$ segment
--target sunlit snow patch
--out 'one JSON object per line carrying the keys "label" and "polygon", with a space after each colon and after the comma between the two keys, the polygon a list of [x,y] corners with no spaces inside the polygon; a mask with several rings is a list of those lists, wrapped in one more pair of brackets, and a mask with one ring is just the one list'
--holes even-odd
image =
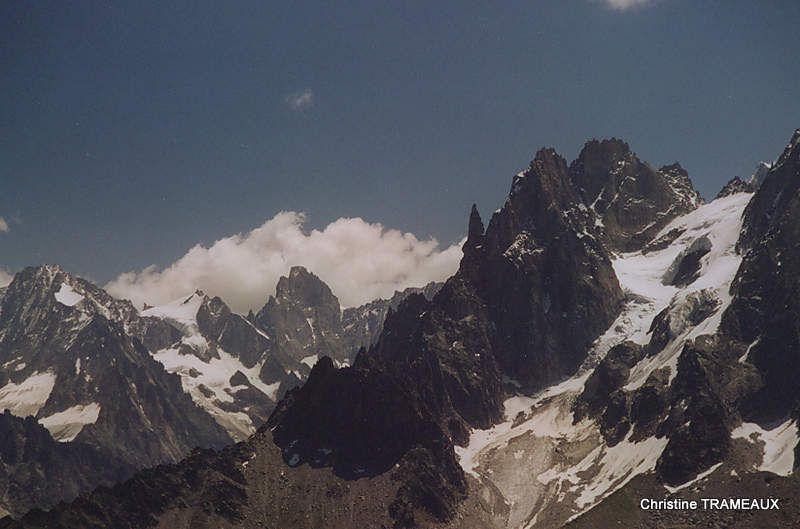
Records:
{"label": "sunlit snow patch", "polygon": [[72,442],[86,424],[94,424],[98,419],[101,407],[96,402],[84,405],[77,405],[40,419],[39,422],[51,433],[52,437],[60,442]]}
{"label": "sunlit snow patch", "polygon": [[317,363],[318,359],[319,358],[317,354],[315,354],[303,358],[300,362],[306,365],[310,368],[313,368],[316,363]]}
{"label": "sunlit snow patch", "polygon": [[171,322],[177,327],[182,330],[188,330],[187,327],[196,327],[196,316],[199,309],[203,302],[203,297],[199,291],[190,296],[179,299],[164,305],[149,308],[141,312],[141,316],[161,318]]}
{"label": "sunlit snow patch", "polygon": [[0,388],[0,411],[7,409],[14,415],[24,417],[37,414],[47,401],[54,387],[56,379],[55,373],[47,372],[43,373],[35,372],[19,384],[11,382]]}
{"label": "sunlit snow patch", "polygon": [[796,422],[791,419],[771,430],[765,430],[754,423],[743,423],[731,432],[731,439],[743,438],[753,442],[764,442],[762,460],[757,470],[770,472],[783,476],[791,475],[794,464],[794,450],[800,440],[798,436],[798,427]]}
{"label": "sunlit snow patch", "polygon": [[66,283],[62,283],[58,292],[54,294],[56,300],[63,305],[72,307],[84,299],[84,296],[78,293],[70,286]]}

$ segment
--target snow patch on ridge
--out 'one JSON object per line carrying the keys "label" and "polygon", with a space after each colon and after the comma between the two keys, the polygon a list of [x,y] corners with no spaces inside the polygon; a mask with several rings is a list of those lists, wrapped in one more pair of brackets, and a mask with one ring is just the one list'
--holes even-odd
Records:
{"label": "snow patch on ridge", "polygon": [[84,405],[77,405],[40,419],[39,422],[49,431],[53,438],[60,442],[70,442],[74,440],[86,424],[94,424],[98,419],[101,408],[97,402]]}
{"label": "snow patch on ridge", "polygon": [[197,404],[209,412],[215,420],[237,439],[242,439],[256,431],[252,421],[246,413],[226,410],[223,404],[234,402],[234,394],[243,387],[233,387],[230,382],[231,377],[238,371],[244,374],[251,385],[275,401],[280,383],[266,384],[258,377],[262,364],[257,364],[251,368],[244,366],[239,359],[218,348],[217,351],[219,358],[211,358],[206,361],[192,354],[180,354],[178,349],[171,348],[158,351],[153,356],[168,372],[180,375],[183,388]]}
{"label": "snow patch on ridge", "polygon": [[306,365],[310,368],[313,368],[314,366],[317,362],[319,358],[320,357],[316,354],[308,356],[307,356],[300,360],[301,363]]}
{"label": "snow patch on ridge", "polygon": [[[210,345],[198,328],[196,316],[206,297],[200,290],[187,297],[183,297],[168,304],[143,310],[141,315],[164,319],[180,330],[184,334],[178,344],[155,352],[152,357],[162,364],[167,371],[179,375],[184,391],[190,395],[194,402],[207,411],[236,440],[244,439],[255,431],[255,427],[249,415],[241,411],[233,411],[228,405],[235,402],[235,393],[248,387],[244,385],[233,386],[229,380],[238,372],[244,375],[249,385],[260,391],[275,402],[280,382],[269,384],[262,381],[260,377],[263,361],[248,369],[238,358],[216,346],[214,355],[208,354]],[[184,346],[199,354],[186,353]]]}
{"label": "snow patch on ridge", "polygon": [[664,488],[673,494],[691,486],[700,481],[704,479],[710,475],[720,467],[724,463],[720,462],[712,466],[705,471],[700,473],[693,479],[687,482],[675,487],[664,485]]}
{"label": "snow patch on ridge", "polygon": [[194,328],[196,331],[196,315],[204,300],[204,295],[199,291],[187,297],[184,297],[164,305],[149,308],[141,312],[141,316],[148,317],[154,317],[166,320],[172,323],[181,330],[188,331]]}
{"label": "snow patch on ridge", "polygon": [[62,283],[58,292],[54,294],[55,300],[66,306],[72,307],[84,299],[84,296],[76,292],[71,286],[66,283]]}
{"label": "snow patch on ridge", "polygon": [[782,424],[770,430],[765,430],[755,423],[743,423],[731,432],[731,439],[746,439],[751,442],[763,443],[762,460],[757,469],[783,476],[789,476],[792,472],[794,464],[794,451],[800,440],[797,423],[790,419]]}
{"label": "snow patch on ridge", "polygon": [[0,389],[0,411],[7,409],[14,415],[20,417],[35,416],[47,401],[55,385],[56,375],[51,372],[35,372],[18,384],[10,381]]}

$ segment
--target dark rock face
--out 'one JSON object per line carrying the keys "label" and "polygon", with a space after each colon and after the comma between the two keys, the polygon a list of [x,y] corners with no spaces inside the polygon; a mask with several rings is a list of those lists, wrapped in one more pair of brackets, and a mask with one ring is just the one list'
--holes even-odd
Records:
{"label": "dark rock face", "polygon": [[340,362],[348,361],[341,335],[342,326],[340,304],[328,286],[317,277],[302,267],[295,266],[291,269],[288,277],[281,277],[277,285],[276,295],[270,297],[267,303],[256,316],[257,324],[267,332],[276,342],[278,347],[299,361],[310,356],[328,356]]}
{"label": "dark rock face", "polygon": [[701,266],[701,259],[711,251],[712,244],[707,236],[701,236],[690,244],[675,260],[668,270],[663,279],[664,284],[682,287],[689,285],[697,279]]}
{"label": "dark rock face", "polygon": [[[581,207],[579,195],[572,188],[565,161],[552,150],[545,149],[539,152],[527,171],[516,177],[507,204],[493,216],[483,237],[473,244],[468,240],[465,249],[465,264],[459,274],[471,279],[479,296],[485,301],[490,320],[496,331],[492,336],[493,349],[504,374],[535,390],[573,372],[584,358],[590,344],[615,318],[621,306],[623,296],[605,248],[590,232],[593,217]],[[477,249],[477,260],[472,254]]]}
{"label": "dark rock face", "polygon": [[715,198],[720,198],[734,194],[744,192],[750,193],[755,191],[757,187],[753,182],[742,180],[740,177],[736,176],[728,181],[718,193]]}
{"label": "dark rock face", "polygon": [[800,283],[797,272],[800,268],[800,255],[797,251],[800,239],[800,130],[794,132],[789,144],[767,175],[745,211],[743,229],[738,245],[744,257],[731,290],[734,295],[734,299],[723,320],[722,326],[726,334],[751,347],[747,360],[756,367],[763,380],[763,386],[744,411],[745,415],[760,422],[778,419],[796,411],[800,402],[800,380],[794,375],[800,366],[800,329],[799,325],[800,307],[797,294]]}
{"label": "dark rock face", "polygon": [[0,488],[3,492],[2,504],[9,509],[12,516],[20,516],[33,507],[50,508],[60,501],[71,501],[80,493],[101,485],[109,485],[133,475],[135,468],[125,462],[84,443],[60,443],[53,440],[49,432],[32,417],[18,418],[7,411],[0,415]]}
{"label": "dark rock face", "polygon": [[[487,427],[501,419],[504,374],[534,389],[572,373],[585,356],[588,346],[614,319],[623,297],[603,246],[585,231],[592,221],[590,214],[580,207],[580,199],[571,186],[565,161],[551,150],[539,151],[529,170],[515,178],[507,204],[493,216],[486,232],[474,207],[461,267],[430,302],[421,295],[410,295],[395,312],[389,312],[381,336],[373,347],[359,355],[353,367],[335,371],[330,361],[318,364],[305,386],[286,397],[269,421],[286,462],[330,465],[343,476],[385,471],[405,454],[416,452],[436,476],[448,476],[445,498],[457,498],[463,494],[463,476],[453,457],[452,442],[465,443],[469,426]],[[410,474],[399,489],[418,507],[437,503],[438,492],[427,488]],[[397,523],[413,525],[413,517],[396,515]],[[453,504],[436,509],[441,513],[452,513]]]}
{"label": "dark rock face", "polygon": [[342,336],[347,348],[353,358],[358,350],[363,347],[367,348],[377,342],[383,328],[383,324],[390,309],[396,311],[402,301],[413,294],[421,294],[430,301],[442,286],[442,283],[431,282],[421,288],[413,287],[407,288],[402,291],[396,291],[390,299],[377,299],[361,306],[344,309],[342,313]]}
{"label": "dark rock face", "polygon": [[[410,388],[399,386],[397,380],[381,372],[379,366],[372,369],[347,368],[337,371],[329,358],[324,357],[313,369],[307,382],[302,388],[292,391],[282,402],[268,423],[277,444],[284,447],[284,458],[289,465],[294,466],[306,462],[312,465],[331,466],[337,474],[350,478],[378,475],[386,471],[399,461],[401,457],[417,444],[430,445],[447,442],[432,413],[416,408],[417,397],[409,392]],[[369,405],[371,409],[366,410],[345,405],[331,407],[328,402],[343,400],[344,395],[350,400]],[[451,463],[456,464],[451,452]]]}
{"label": "dark rock face", "polygon": [[679,359],[678,372],[671,391],[671,410],[669,418],[662,424],[662,434],[669,434],[669,441],[655,469],[664,482],[674,485],[686,482],[703,470],[721,461],[728,453],[730,441],[730,415],[721,397],[723,390],[719,376],[725,363],[716,350],[716,343],[709,339],[686,345]]}
{"label": "dark rock face", "polygon": [[753,190],[757,190],[763,182],[766,177],[769,173],[772,168],[772,164],[765,162],[760,162],[757,166],[755,170],[747,182],[753,187]]}
{"label": "dark rock face", "polygon": [[226,304],[218,297],[204,300],[196,314],[198,327],[205,337],[213,341],[225,350],[235,352],[237,356],[246,367],[251,368],[261,359],[263,355],[271,353],[274,347],[274,342],[264,335],[257,332],[247,320],[238,314],[234,314]]}
{"label": "dark rock face", "polygon": [[657,427],[666,419],[665,414],[669,408],[669,369],[660,369],[653,372],[641,387],[632,395],[630,410],[630,421],[636,425],[631,439],[634,443],[659,433]]}
{"label": "dark rock face", "polygon": [[[108,472],[87,472],[85,480],[76,475],[75,486],[86,486],[96,477],[104,479],[130,469],[179,460],[195,446],[221,446],[229,441],[225,432],[185,394],[177,377],[166,373],[137,339],[132,339],[125,329],[141,325],[131,304],[115,300],[89,283],[70,276],[57,267],[26,268],[17,273],[0,306],[0,364],[15,367],[0,373],[0,387],[35,380],[42,400],[33,407],[22,405],[12,396],[6,398],[5,406],[18,415],[32,414],[43,421],[50,417],[51,432],[66,441],[79,441],[85,454],[91,449],[109,459]],[[87,469],[97,469],[102,461],[87,461]],[[65,494],[75,496],[74,488],[64,487]],[[86,418],[85,409],[94,410],[95,416]],[[41,501],[54,499],[46,494]]]}
{"label": "dark rock face", "polygon": [[[626,407],[627,400],[624,396],[624,392],[619,391],[627,383],[630,371],[645,355],[642,346],[632,342],[625,342],[612,348],[601,361],[586,381],[584,390],[575,405],[575,418],[576,422],[587,416],[596,417],[600,416],[604,418],[601,423],[601,431],[607,439],[614,438],[617,443],[620,439],[618,435],[610,436],[610,431],[615,428],[617,424],[623,423],[628,424],[627,418],[623,420],[618,414],[620,406]],[[624,432],[615,432],[623,434],[627,433],[627,427]],[[613,411],[606,415],[609,408]]]}
{"label": "dark rock face", "polygon": [[635,251],[649,241],[672,219],[694,209],[702,202],[699,195],[694,189],[686,171],[677,163],[663,167],[657,171],[637,158],[626,142],[616,139],[599,141],[595,140],[587,142],[579,156],[569,167],[570,176],[586,205],[597,213],[602,222],[603,230],[611,249],[621,251]]}

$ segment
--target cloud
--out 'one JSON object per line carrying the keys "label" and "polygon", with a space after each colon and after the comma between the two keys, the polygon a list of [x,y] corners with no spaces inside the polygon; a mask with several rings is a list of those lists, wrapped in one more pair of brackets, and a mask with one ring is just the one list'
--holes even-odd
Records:
{"label": "cloud", "polygon": [[0,217],[0,233],[7,233],[11,230],[6,220],[2,217]]}
{"label": "cloud", "polygon": [[0,288],[3,287],[7,286],[12,280],[14,276],[14,275],[8,272],[4,269],[0,267]]}
{"label": "cloud", "polygon": [[304,214],[295,212],[281,212],[254,230],[218,240],[208,248],[197,244],[177,261],[162,270],[152,266],[140,271],[122,274],[104,287],[114,296],[130,299],[140,308],[144,302],[153,305],[166,303],[201,288],[209,295],[218,295],[237,311],[258,310],[274,292],[279,277],[287,274],[292,265],[301,265],[313,272],[329,285],[344,307],[359,305],[379,297],[390,297],[396,289],[423,285],[432,280],[444,280],[456,271],[462,254],[458,243],[442,250],[435,239],[419,240],[413,235],[355,218],[340,218],[321,230],[303,231]]}
{"label": "cloud", "polygon": [[607,5],[613,9],[620,11],[624,11],[634,7],[642,6],[653,2],[653,0],[603,0]]}
{"label": "cloud", "polygon": [[314,102],[314,92],[309,88],[304,89],[304,90],[290,94],[285,97],[285,101],[290,109],[298,111],[303,110],[312,106]]}

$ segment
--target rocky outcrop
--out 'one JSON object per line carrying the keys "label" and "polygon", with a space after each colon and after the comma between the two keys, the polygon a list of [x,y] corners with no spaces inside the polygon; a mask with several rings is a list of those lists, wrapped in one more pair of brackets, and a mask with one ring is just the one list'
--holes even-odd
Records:
{"label": "rocky outcrop", "polygon": [[628,417],[629,397],[622,388],[627,383],[630,371],[644,356],[644,349],[634,342],[624,342],[611,348],[586,381],[584,390],[576,402],[574,417],[576,422],[586,417],[598,418],[604,438],[612,446],[624,438],[630,428],[631,421]]}
{"label": "rocky outcrop", "polygon": [[430,301],[443,285],[438,282],[431,282],[423,287],[410,287],[400,291],[396,291],[390,299],[377,299],[358,307],[345,308],[342,313],[342,335],[344,344],[353,359],[356,353],[362,347],[367,348],[375,343],[380,335],[389,310],[397,310],[401,302],[413,294],[421,294]]}
{"label": "rocky outcrop", "polygon": [[497,331],[491,335],[495,355],[505,374],[533,390],[574,372],[583,359],[592,341],[607,328],[620,309],[623,296],[610,262],[608,252],[600,241],[590,233],[595,219],[581,205],[580,196],[572,187],[565,160],[549,148],[539,151],[529,168],[514,179],[511,193],[504,207],[493,216],[482,238],[473,244],[468,240],[465,249],[465,263],[459,274],[471,279],[479,296],[485,301],[490,320]]}
{"label": "rocky outcrop", "polygon": [[715,198],[722,198],[737,193],[745,192],[750,193],[754,192],[757,186],[750,181],[743,180],[738,176],[736,176],[728,181],[718,193]]}
{"label": "rocky outcrop", "polygon": [[[441,497],[453,499],[463,496],[463,476],[453,457],[452,443],[465,443],[469,427],[488,427],[502,418],[503,376],[513,377],[526,387],[537,388],[572,373],[584,358],[590,344],[615,318],[622,296],[604,247],[585,230],[592,221],[571,186],[565,161],[551,150],[540,151],[528,170],[515,177],[509,199],[484,230],[477,211],[473,208],[461,267],[431,301],[414,294],[388,315],[381,336],[373,347],[359,355],[353,367],[336,371],[330,361],[316,367],[305,387],[290,393],[269,421],[287,463],[329,465],[344,476],[384,472],[405,455],[413,452],[435,476],[447,476],[443,490],[427,488],[410,474],[400,487],[413,502],[396,521],[406,526],[414,523],[413,512],[427,505],[438,505],[435,515],[452,514],[455,504],[441,501]],[[334,395],[348,395],[347,399],[335,399]]]}
{"label": "rocky outcrop", "polygon": [[[179,378],[166,373],[139,340],[131,337],[125,329],[139,326],[135,309],[127,303],[114,300],[88,282],[70,276],[56,266],[26,268],[15,275],[0,308],[0,364],[5,368],[0,374],[0,407],[20,417],[31,415],[37,418],[56,439],[65,443],[80,442],[84,455],[93,450],[109,460],[109,470],[96,475],[109,477],[121,469],[139,468],[181,459],[195,446],[223,446],[229,439],[225,432],[184,393]],[[86,486],[91,480],[76,475],[75,487]],[[101,460],[86,460],[87,469],[98,468]],[[76,493],[74,487],[64,487],[65,498]],[[7,505],[5,510],[18,511],[21,506]]]}
{"label": "rocky outcrop", "polygon": [[296,266],[291,268],[288,276],[279,278],[275,296],[271,296],[264,307],[256,315],[257,325],[276,341],[277,347],[286,352],[298,361],[314,356],[319,357],[328,356],[340,362],[350,361],[342,337],[342,318],[340,304],[328,286],[315,275],[302,267]]}
{"label": "rocky outcrop", "polygon": [[679,254],[668,269],[663,278],[664,284],[676,286],[680,287],[684,287],[694,282],[698,277],[701,267],[701,259],[711,251],[712,244],[707,236],[702,236],[696,239]]}
{"label": "rocky outcrop", "polygon": [[136,469],[123,461],[84,443],[60,443],[54,440],[48,431],[32,417],[19,418],[6,411],[0,415],[0,489],[3,493],[0,503],[13,516],[20,516],[35,506],[48,509],[61,501],[71,501],[80,493],[102,485],[110,485],[132,475]]}
{"label": "rocky outcrop", "polygon": [[800,240],[800,131],[796,130],[784,152],[770,170],[745,211],[743,230],[738,244],[743,260],[732,288],[734,299],[723,320],[723,330],[728,335],[749,347],[747,361],[756,367],[763,381],[762,389],[749,402],[744,413],[748,417],[759,422],[779,419],[789,414],[796,416],[800,399],[800,381],[794,374],[800,363],[800,335],[796,323],[800,314],[800,303],[796,294],[800,285],[800,255],[797,251]]}
{"label": "rocky outcrop", "polygon": [[637,250],[650,240],[672,219],[696,208],[703,201],[694,189],[686,171],[677,163],[665,166],[657,170],[639,159],[621,139],[598,140],[588,141],[578,157],[569,167],[570,177],[586,205],[596,213],[604,235],[611,249],[624,252]]}

